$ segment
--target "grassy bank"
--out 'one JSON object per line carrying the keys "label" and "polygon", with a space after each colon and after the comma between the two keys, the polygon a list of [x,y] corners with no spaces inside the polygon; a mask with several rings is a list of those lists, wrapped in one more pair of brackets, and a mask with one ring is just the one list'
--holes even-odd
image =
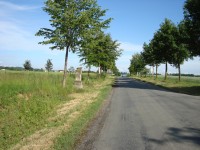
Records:
{"label": "grassy bank", "polygon": [[[34,139],[43,139],[45,134],[49,133],[58,127],[59,127],[67,122],[68,126],[73,122],[73,117],[73,113],[78,111],[79,109],[82,110],[83,106],[86,107],[84,101],[78,100],[75,106],[74,102],[74,98],[73,94],[78,94],[87,93],[92,86],[102,81],[95,76],[97,75],[92,75],[90,82],[84,85],[84,90],[78,90],[73,88],[74,80],[74,76],[68,76],[67,81],[67,87],[62,89],[62,74],[58,73],[50,73],[24,72],[8,72],[0,72],[0,149],[6,149],[10,148],[14,146],[13,150],[14,149],[18,149],[21,147],[25,146],[29,148],[29,146],[33,149],[38,149],[38,147],[34,147],[35,143]],[[65,128],[59,128],[59,130],[65,130]],[[83,82],[86,83],[86,80]]]}
{"label": "grassy bank", "polygon": [[53,113],[52,110],[55,106],[65,101],[69,100],[68,96],[73,90],[72,86],[73,80],[72,78],[68,78],[68,88],[63,89],[61,85],[62,75],[60,74],[46,73],[24,72],[12,72],[7,71],[6,73],[0,73],[0,130],[1,128],[0,135],[0,148],[6,149],[18,142],[23,138],[31,134],[35,131],[42,128],[47,122],[46,119]]}
{"label": "grassy bank", "polygon": [[85,128],[86,130],[88,124],[93,118],[102,105],[103,102],[111,91],[111,87],[110,83],[103,88],[101,88],[100,93],[99,91],[98,97],[96,97],[92,103],[82,110],[81,111],[81,115],[78,117],[76,119],[72,124],[71,128],[67,131],[65,131],[56,139],[55,144],[53,149],[59,149],[57,150],[66,149],[71,150],[75,148],[76,145],[79,141],[81,137],[81,135],[85,132]]}
{"label": "grassy bank", "polygon": [[135,76],[133,78],[144,81],[149,82],[154,84],[171,90],[176,92],[183,93],[187,94],[192,95],[200,96],[200,77],[182,77],[180,82],[178,81],[178,77],[170,76],[169,76],[167,80],[166,79],[165,81],[163,76],[158,76],[157,80],[152,78],[153,77],[144,77],[140,78]]}

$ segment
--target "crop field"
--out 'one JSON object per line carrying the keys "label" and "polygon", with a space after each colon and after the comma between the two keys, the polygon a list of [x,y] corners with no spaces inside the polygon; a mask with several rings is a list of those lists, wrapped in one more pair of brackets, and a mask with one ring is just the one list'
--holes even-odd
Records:
{"label": "crop field", "polygon": [[[31,137],[39,131],[41,137],[46,134],[55,129],[55,133],[54,134],[58,136],[65,127],[61,128],[61,126],[67,122],[68,125],[70,125],[69,121],[72,116],[70,117],[74,112],[84,112],[90,103],[83,103],[86,98],[84,95],[87,95],[87,97],[96,100],[98,96],[99,92],[104,87],[108,88],[111,87],[111,79],[105,79],[97,78],[96,74],[92,74],[88,83],[86,75],[83,75],[84,89],[75,89],[73,85],[74,85],[74,75],[68,75],[66,85],[68,86],[65,88],[62,87],[62,73],[53,73],[31,72],[24,72],[4,71],[0,73],[0,149],[9,149],[7,148],[19,149],[20,147],[27,146],[26,148],[38,149],[42,149],[45,147],[33,147],[38,141],[34,143],[28,143],[31,141],[35,141]],[[45,141],[51,143],[46,147],[52,147],[56,136],[49,141]],[[42,139],[39,143],[40,146],[45,146],[41,144]],[[95,110],[96,110],[101,106],[99,105]],[[56,130],[56,127],[59,127],[59,129]],[[95,91],[97,95],[94,95]],[[88,123],[88,120],[84,121]],[[35,138],[39,140],[39,137]],[[75,140],[70,142],[72,143],[76,140]],[[91,93],[93,96],[91,98]],[[93,116],[91,114],[90,118]],[[17,145],[15,144],[20,143]]]}
{"label": "crop field", "polygon": [[134,77],[134,78],[145,81],[152,83],[156,85],[158,85],[162,87],[167,88],[173,91],[188,94],[193,95],[200,96],[200,77],[187,77],[185,76],[181,77],[181,79],[180,83],[177,76],[168,76],[167,80],[164,80],[164,76],[159,75],[157,79],[154,78],[150,76],[146,77],[138,78],[140,77]]}

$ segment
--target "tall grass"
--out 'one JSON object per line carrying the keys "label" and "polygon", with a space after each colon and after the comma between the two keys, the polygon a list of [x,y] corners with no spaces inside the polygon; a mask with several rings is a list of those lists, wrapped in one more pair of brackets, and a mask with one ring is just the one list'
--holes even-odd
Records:
{"label": "tall grass", "polygon": [[0,72],[0,149],[7,149],[14,144],[18,142],[23,138],[31,134],[35,131],[44,127],[47,122],[47,119],[54,111],[55,106],[65,101],[68,101],[69,99],[68,95],[74,90],[73,86],[73,82],[74,78],[70,77],[67,78],[67,88],[63,88],[61,83],[62,81],[62,74],[58,73],[50,73],[24,72],[8,72]]}

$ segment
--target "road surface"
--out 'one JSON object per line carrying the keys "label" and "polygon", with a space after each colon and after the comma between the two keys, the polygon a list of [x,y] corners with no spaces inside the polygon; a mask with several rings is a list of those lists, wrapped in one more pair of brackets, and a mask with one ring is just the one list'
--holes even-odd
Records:
{"label": "road surface", "polygon": [[174,93],[152,85],[124,77],[117,80],[114,88],[113,95],[111,99],[110,110],[98,137],[95,138],[92,149],[97,150],[200,150],[200,96],[191,96],[183,94]]}

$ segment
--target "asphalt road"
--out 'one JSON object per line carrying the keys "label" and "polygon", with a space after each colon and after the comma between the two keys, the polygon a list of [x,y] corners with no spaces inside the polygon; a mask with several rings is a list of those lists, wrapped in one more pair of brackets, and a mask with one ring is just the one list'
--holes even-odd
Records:
{"label": "asphalt road", "polygon": [[200,150],[200,96],[191,96],[183,94],[174,93],[152,85],[127,78],[119,78],[116,82],[111,100],[110,110],[99,135],[94,142],[93,147],[94,150]]}

